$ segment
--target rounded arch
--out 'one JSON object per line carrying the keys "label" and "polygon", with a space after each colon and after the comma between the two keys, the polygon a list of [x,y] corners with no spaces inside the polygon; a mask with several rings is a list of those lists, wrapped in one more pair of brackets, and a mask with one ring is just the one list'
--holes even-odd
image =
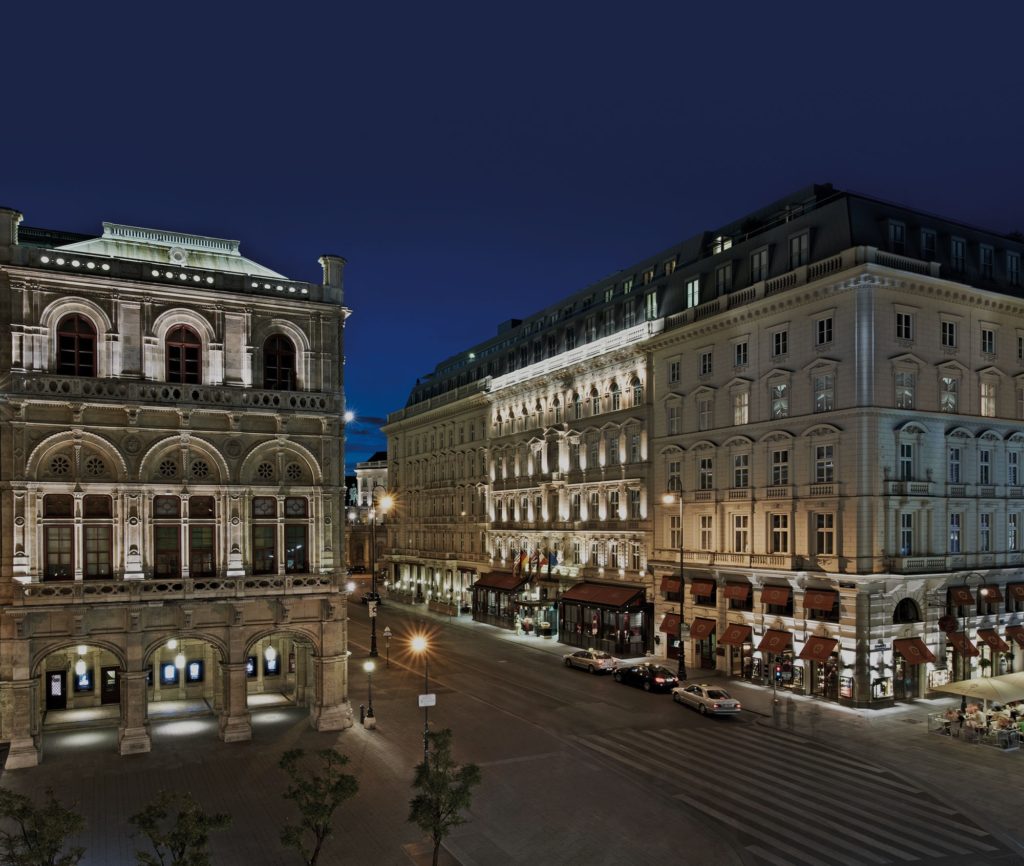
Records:
{"label": "rounded arch", "polygon": [[893,610],[892,619],[892,624],[905,624],[922,622],[922,618],[919,606],[915,600],[908,596],[897,602]]}
{"label": "rounded arch", "polygon": [[973,432],[962,426],[956,426],[946,431],[945,436],[950,437],[971,439],[975,438]]}
{"label": "rounded arch", "polygon": [[320,654],[320,643],[316,634],[311,630],[307,630],[293,625],[289,627],[279,627],[269,626],[261,629],[248,636],[245,647],[243,658],[251,653],[252,648],[267,638],[278,636],[285,636],[311,644],[315,654]]}
{"label": "rounded arch", "polygon": [[71,430],[60,432],[47,437],[34,447],[26,463],[26,477],[36,478],[40,469],[54,453],[77,443],[91,446],[107,457],[115,468],[116,481],[126,481],[128,476],[128,469],[126,461],[113,443],[96,434],[82,430]]}
{"label": "rounded arch", "polygon": [[661,456],[677,456],[685,453],[685,449],[681,445],[675,444],[670,444],[672,445],[663,446],[658,453]]}
{"label": "rounded arch", "polygon": [[1024,444],[1024,433],[1018,431],[1014,431],[1007,434],[1006,440],[1008,443],[1019,444]]}
{"label": "rounded arch", "polygon": [[710,440],[704,439],[706,440],[700,440],[691,444],[689,449],[690,451],[714,449],[718,447],[715,443]]}
{"label": "rounded arch", "polygon": [[757,442],[763,443],[784,442],[793,441],[796,437],[790,432],[782,430],[774,430],[762,435]]}
{"label": "rounded arch", "polygon": [[1003,437],[996,431],[992,429],[987,429],[980,432],[977,437],[980,440],[995,442],[1002,441]]}
{"label": "rounded arch", "polygon": [[[212,444],[198,437],[186,434],[184,435],[167,437],[157,441],[145,453],[139,463],[138,480],[145,481],[155,478],[158,461],[172,451],[177,455],[182,444],[187,444],[193,458],[198,453],[212,461],[216,466],[223,483],[230,481],[230,472],[226,460]],[[191,477],[190,467],[179,467],[180,474],[163,480],[185,480]],[[215,479],[202,479],[202,483],[218,483]]]}
{"label": "rounded arch", "polygon": [[723,443],[723,447],[751,447],[754,443],[752,439],[743,435],[738,435],[730,438]]}
{"label": "rounded arch", "polygon": [[238,480],[243,482],[252,478],[256,483],[266,484],[268,480],[255,477],[255,469],[260,462],[275,454],[278,450],[298,456],[306,467],[314,484],[322,484],[322,477],[318,460],[308,449],[298,443],[284,439],[276,439],[258,444],[246,455],[239,469]]}
{"label": "rounded arch", "polygon": [[144,647],[143,658],[144,667],[152,662],[153,656],[157,651],[166,646],[167,642],[172,639],[202,641],[212,646],[217,652],[219,663],[225,664],[230,662],[229,649],[228,644],[220,638],[214,635],[194,629],[183,629],[167,631],[160,639],[153,639]]}
{"label": "rounded arch", "polygon": [[268,341],[277,335],[291,340],[295,355],[295,390],[310,390],[307,371],[309,355],[312,349],[308,335],[292,322],[285,319],[273,318],[259,323],[252,332],[252,345],[258,349],[253,355],[253,382],[259,382],[261,387],[264,380],[264,355]]}
{"label": "rounded arch", "polygon": [[914,434],[927,434],[928,432],[927,428],[918,422],[914,421],[908,421],[898,425],[895,428],[897,433]]}
{"label": "rounded arch", "polygon": [[841,430],[837,426],[830,424],[815,424],[803,431],[800,435],[803,437],[810,437],[822,435],[829,436],[841,434]]}
{"label": "rounded arch", "polygon": [[77,297],[56,299],[46,307],[40,317],[40,324],[46,331],[48,348],[47,369],[54,373],[58,368],[58,326],[67,316],[80,315],[87,319],[95,331],[95,377],[100,378],[109,378],[118,372],[110,369],[109,354],[106,350],[107,337],[113,326],[110,317],[98,304],[85,298]]}
{"label": "rounded arch", "polygon": [[41,673],[41,666],[47,657],[65,650],[82,645],[107,651],[115,657],[122,670],[127,670],[127,654],[121,646],[108,640],[96,639],[91,636],[83,636],[79,638],[73,639],[62,637],[34,652],[30,661],[30,676],[34,677]]}
{"label": "rounded arch", "polygon": [[181,325],[191,326],[202,340],[204,351],[208,350],[209,343],[215,341],[215,331],[211,323],[202,315],[194,310],[183,308],[173,308],[165,311],[156,317],[151,326],[151,333],[162,345],[171,329]]}

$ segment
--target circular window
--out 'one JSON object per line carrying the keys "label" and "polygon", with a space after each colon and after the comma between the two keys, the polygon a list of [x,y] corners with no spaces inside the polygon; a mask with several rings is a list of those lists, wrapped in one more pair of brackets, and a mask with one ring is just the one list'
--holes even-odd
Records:
{"label": "circular window", "polygon": [[303,475],[302,466],[296,463],[290,463],[286,469],[286,475],[288,479],[293,481],[301,479]]}
{"label": "circular window", "polygon": [[203,460],[194,460],[191,465],[191,475],[195,478],[207,478],[210,473],[209,466],[207,462]]}
{"label": "circular window", "polygon": [[66,456],[58,455],[51,460],[50,467],[50,472],[55,475],[67,475],[70,469],[70,461]]}
{"label": "circular window", "polygon": [[158,471],[161,476],[167,478],[171,478],[177,476],[177,463],[173,460],[164,460],[159,464]]}
{"label": "circular window", "polygon": [[85,462],[84,466],[86,474],[93,476],[99,476],[105,473],[105,465],[102,459],[95,456],[90,456]]}
{"label": "circular window", "polygon": [[274,475],[274,470],[272,464],[268,462],[264,462],[259,464],[256,471],[258,476],[262,479],[271,479]]}

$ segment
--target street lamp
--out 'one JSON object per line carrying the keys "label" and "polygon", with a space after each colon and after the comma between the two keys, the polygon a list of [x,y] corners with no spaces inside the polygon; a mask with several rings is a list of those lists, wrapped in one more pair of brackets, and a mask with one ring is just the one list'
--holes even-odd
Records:
{"label": "street lamp", "polygon": [[375,729],[375,719],[372,701],[372,675],[375,665],[371,659],[364,662],[363,667],[367,675],[368,685],[368,707],[364,722],[364,727],[368,729]]}
{"label": "street lamp", "polygon": [[392,634],[390,627],[386,626],[383,632],[386,644],[386,667],[389,667],[390,653],[390,641]]}
{"label": "street lamp", "polygon": [[683,570],[684,555],[683,526],[684,506],[681,491],[679,494],[667,493],[663,496],[663,502],[667,505],[671,505],[678,501],[679,509],[679,547],[680,567],[679,572],[680,584],[679,620],[678,643],[678,678],[681,683],[687,676],[685,661],[685,642],[689,637],[690,631],[689,627],[684,621],[685,582]]}
{"label": "street lamp", "polygon": [[371,546],[370,557],[371,579],[370,599],[368,603],[371,629],[370,657],[378,657],[376,626],[377,580],[376,565],[376,544],[375,535],[377,511],[378,506],[385,515],[393,504],[393,499],[390,495],[384,494],[377,503],[373,495],[377,488],[375,487],[371,494],[371,506],[369,512],[371,531]]}
{"label": "street lamp", "polygon": [[414,653],[422,654],[424,661],[424,692],[419,701],[424,710],[423,748],[424,752],[424,764],[426,767],[428,760],[428,752],[429,742],[428,738],[429,728],[428,711],[431,704],[429,689],[429,644],[427,638],[422,635],[415,635],[411,640],[410,646]]}

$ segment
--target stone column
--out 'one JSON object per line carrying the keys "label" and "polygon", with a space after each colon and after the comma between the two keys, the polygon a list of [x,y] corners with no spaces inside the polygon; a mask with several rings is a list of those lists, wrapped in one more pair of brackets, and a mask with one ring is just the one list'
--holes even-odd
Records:
{"label": "stone column", "polygon": [[33,724],[34,708],[39,698],[37,692],[40,678],[25,680],[15,680],[4,684],[5,699],[10,702],[10,725],[11,737],[10,750],[4,766],[7,770],[37,766],[40,760],[40,756],[33,734],[35,725]]}
{"label": "stone column", "polygon": [[219,720],[219,736],[225,742],[237,742],[252,740],[251,716],[247,709],[247,687],[246,666],[244,662],[221,664],[221,671],[223,686],[223,705]]}
{"label": "stone column", "polygon": [[120,755],[148,753],[151,749],[147,708],[147,671],[134,671],[121,673],[121,689],[120,702],[121,716],[118,733],[118,746]]}
{"label": "stone column", "polygon": [[347,653],[340,653],[335,655],[325,656],[314,655],[312,659],[314,674],[315,697],[310,710],[310,724],[319,731],[340,730],[352,726],[352,710],[347,695]]}

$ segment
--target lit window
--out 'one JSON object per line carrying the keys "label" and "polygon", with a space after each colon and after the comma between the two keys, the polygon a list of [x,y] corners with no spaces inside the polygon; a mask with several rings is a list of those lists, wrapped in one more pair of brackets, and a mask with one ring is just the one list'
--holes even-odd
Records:
{"label": "lit window", "polygon": [[996,413],[996,383],[989,381],[981,382],[980,389],[980,414],[984,417],[995,417]]}
{"label": "lit window", "polygon": [[745,390],[733,395],[733,421],[734,425],[744,425],[748,423],[749,419],[749,392]]}
{"label": "lit window", "polygon": [[896,336],[898,340],[913,341],[913,315],[909,313],[896,312]]}
{"label": "lit window", "polygon": [[688,309],[697,306],[699,302],[699,276],[686,280],[686,308]]}
{"label": "lit window", "polygon": [[916,377],[914,373],[906,371],[899,371],[895,373],[895,402],[896,408],[907,409],[913,409],[915,404],[915,399]]}
{"label": "lit window", "polygon": [[771,398],[771,406],[772,418],[777,419],[789,417],[788,383],[775,383],[770,386]]}

